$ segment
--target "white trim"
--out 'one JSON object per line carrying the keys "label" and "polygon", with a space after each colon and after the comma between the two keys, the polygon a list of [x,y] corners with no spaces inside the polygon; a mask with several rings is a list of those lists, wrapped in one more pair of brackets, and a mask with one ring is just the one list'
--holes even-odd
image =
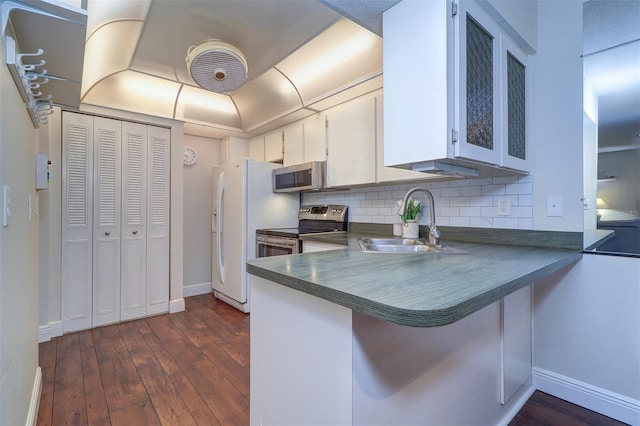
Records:
{"label": "white trim", "polygon": [[640,424],[640,400],[636,400],[587,383],[582,382],[541,368],[533,367],[532,372],[533,383],[536,389],[618,420],[630,424]]}
{"label": "white trim", "polygon": [[174,313],[181,312],[185,310],[185,303],[184,298],[179,298],[181,299],[175,299],[170,301],[169,306],[169,313]]}
{"label": "white trim", "polygon": [[207,282],[209,283],[205,283],[186,285],[183,288],[183,297],[187,297],[205,294],[212,292],[212,282]]}
{"label": "white trim", "polygon": [[[530,385],[523,392],[522,388],[519,390],[520,394],[517,398],[513,399],[513,398],[509,401],[510,407],[498,424],[500,426],[507,426],[524,406],[535,391],[536,389],[534,386]],[[523,388],[525,387],[523,384]]]}
{"label": "white trim", "polygon": [[62,336],[63,334],[63,325],[62,321],[53,321],[46,325],[39,326],[38,331],[38,343],[47,342],[51,340],[52,338]]}
{"label": "white trim", "polygon": [[29,408],[27,419],[25,424],[28,426],[34,426],[36,425],[40,399],[42,387],[42,372],[41,367],[37,366],[36,372]]}

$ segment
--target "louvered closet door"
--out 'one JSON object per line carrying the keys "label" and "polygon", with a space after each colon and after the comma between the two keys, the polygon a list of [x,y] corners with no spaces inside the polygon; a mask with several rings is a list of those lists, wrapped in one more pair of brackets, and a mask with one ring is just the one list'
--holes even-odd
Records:
{"label": "louvered closet door", "polygon": [[122,228],[121,273],[121,321],[144,316],[146,307],[146,170],[147,126],[135,123],[122,122]]}
{"label": "louvered closet door", "polygon": [[120,270],[121,180],[121,121],[97,117],[94,120],[94,249],[93,268],[94,272],[93,287],[93,327],[120,321]]}
{"label": "louvered closet door", "polygon": [[92,193],[93,117],[86,115],[64,112],[62,119],[62,215],[63,219],[62,230],[62,291],[63,331],[68,332],[90,328],[92,323]]}
{"label": "louvered closet door", "polygon": [[169,306],[169,205],[170,183],[170,130],[165,128],[148,127],[148,146],[147,233],[147,315],[168,312]]}

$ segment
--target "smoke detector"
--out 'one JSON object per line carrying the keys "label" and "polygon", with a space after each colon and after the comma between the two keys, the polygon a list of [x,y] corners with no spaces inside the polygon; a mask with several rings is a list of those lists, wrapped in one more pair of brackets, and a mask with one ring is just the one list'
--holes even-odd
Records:
{"label": "smoke detector", "polygon": [[209,40],[199,45],[190,47],[186,58],[187,68],[190,75],[197,85],[205,89],[210,91],[223,93],[232,91],[240,87],[246,79],[248,70],[246,60],[240,50],[229,44],[218,40]]}

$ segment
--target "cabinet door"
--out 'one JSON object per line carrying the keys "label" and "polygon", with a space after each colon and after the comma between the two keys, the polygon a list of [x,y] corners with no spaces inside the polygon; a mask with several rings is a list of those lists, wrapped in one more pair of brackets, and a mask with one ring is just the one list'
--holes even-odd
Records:
{"label": "cabinet door", "polygon": [[362,99],[358,99],[328,111],[327,144],[328,149],[327,170],[327,183],[329,187],[375,183],[375,100],[372,96]]}
{"label": "cabinet door", "polygon": [[405,181],[420,180],[425,180],[425,174],[411,170],[384,166],[384,145],[383,102],[383,96],[381,94],[375,97],[376,107],[376,179],[378,183]]}
{"label": "cabinet door", "polygon": [[503,97],[502,101],[503,109],[503,125],[502,132],[503,136],[501,166],[523,171],[529,171],[528,137],[527,124],[527,108],[528,62],[528,56],[505,34],[502,39],[502,75]]}
{"label": "cabinet door", "polygon": [[302,124],[298,122],[284,128],[283,132],[284,136],[283,147],[284,145],[283,164],[285,166],[299,164],[305,162],[304,157],[303,128]]}
{"label": "cabinet door", "polygon": [[501,100],[500,89],[500,32],[498,27],[486,13],[474,2],[460,2],[459,11],[456,17],[456,42],[454,50],[459,76],[456,87],[457,105],[455,109],[455,128],[458,132],[457,141],[454,145],[454,156],[492,164],[499,165],[501,152],[500,139],[502,118],[498,106]]}
{"label": "cabinet door", "polygon": [[62,141],[63,145],[62,160],[62,278],[62,311],[63,331],[68,332],[90,328],[92,324],[92,270],[93,240],[92,236],[93,226],[92,202],[93,196],[92,178],[93,134],[93,117],[87,115],[63,112],[62,125]]}
{"label": "cabinet door", "polygon": [[326,120],[324,114],[317,114],[308,118],[303,121],[304,156],[304,162],[319,161],[324,161],[327,159],[326,146]]}
{"label": "cabinet door", "polygon": [[170,129],[148,126],[147,197],[147,226],[146,269],[147,288],[146,295],[146,315],[150,315],[167,312],[169,307],[169,266],[170,204]]}
{"label": "cabinet door", "polygon": [[278,130],[278,131],[265,135],[265,161],[277,163],[281,163],[283,159],[283,134],[282,130]]}
{"label": "cabinet door", "polygon": [[134,123],[122,122],[123,141],[122,152],[122,239],[121,262],[121,319],[125,320],[145,316],[146,265],[146,167],[147,129],[145,125]]}
{"label": "cabinet door", "polygon": [[265,152],[264,137],[260,136],[249,140],[249,157],[254,160],[259,161],[265,161]]}
{"label": "cabinet door", "polygon": [[94,117],[94,211],[93,266],[94,270],[93,281],[93,327],[120,321],[120,250],[121,172],[120,168],[121,148],[121,121],[99,117]]}

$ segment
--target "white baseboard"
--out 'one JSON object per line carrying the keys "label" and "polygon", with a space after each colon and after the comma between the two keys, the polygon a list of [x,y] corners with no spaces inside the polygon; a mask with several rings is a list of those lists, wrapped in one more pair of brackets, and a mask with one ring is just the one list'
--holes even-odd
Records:
{"label": "white baseboard", "polygon": [[[512,397],[513,402],[508,410],[503,417],[503,419],[497,424],[500,426],[507,426],[513,419],[527,402],[536,389],[533,385],[523,385],[519,391],[519,395],[517,394]],[[510,401],[507,403],[511,403],[511,399]]]}
{"label": "white baseboard", "polygon": [[187,297],[205,294],[212,292],[212,282],[207,282],[209,283],[204,283],[187,285],[183,287],[183,297]]}
{"label": "white baseboard", "polygon": [[38,331],[38,343],[46,342],[51,340],[52,338],[62,336],[63,332],[63,326],[62,321],[54,321],[46,325],[39,326]]}
{"label": "white baseboard", "polygon": [[38,413],[42,387],[42,370],[38,365],[36,372],[29,408],[26,424],[28,426],[36,426],[37,418]]}
{"label": "white baseboard", "polygon": [[185,310],[185,303],[184,298],[180,298],[180,299],[171,300],[169,304],[169,313],[174,313],[181,312]]}
{"label": "white baseboard", "polygon": [[615,419],[633,425],[640,425],[640,401],[565,376],[546,370],[535,367],[532,370],[533,383],[536,389],[554,396]]}

